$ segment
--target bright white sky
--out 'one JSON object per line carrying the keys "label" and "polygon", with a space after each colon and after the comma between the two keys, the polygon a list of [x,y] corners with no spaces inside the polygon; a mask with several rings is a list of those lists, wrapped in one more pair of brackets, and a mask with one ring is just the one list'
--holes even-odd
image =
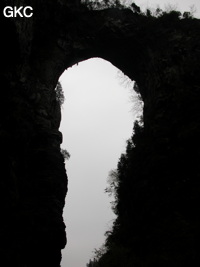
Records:
{"label": "bright white sky", "polygon": [[[66,205],[64,211],[64,217],[67,229],[68,244],[62,252],[63,258],[61,267],[86,267],[86,265],[93,256],[93,252],[95,248],[99,248],[104,242],[104,233],[111,227],[114,216],[112,212],[110,203],[111,199],[104,193],[104,189],[108,186],[107,179],[109,171],[116,168],[119,157],[126,147],[126,141],[132,134],[133,121],[136,115],[137,108],[131,100],[132,96],[131,89],[134,83],[122,84],[123,78],[119,77],[118,69],[109,63],[101,59],[91,59],[76,65],[64,72],[60,79],[65,95],[65,101],[62,111],[62,121],[60,130],[63,134],[63,142],[62,147],[68,150],[72,157],[66,163],[69,182],[69,190],[66,199]],[[195,4],[196,10],[195,16],[200,18],[200,0],[158,1],[151,0],[147,1],[134,1],[143,9],[151,7],[156,8],[158,5],[164,9],[170,5],[176,6],[178,10],[185,11],[189,11],[191,6]]]}
{"label": "bright white sky", "polygon": [[101,59],[90,59],[71,68],[62,75],[60,79],[64,90],[66,99],[63,109],[61,129],[64,139],[62,147],[67,149],[71,155],[70,159],[66,162],[66,166],[69,180],[69,191],[66,200],[66,205],[64,215],[67,228],[68,244],[63,254],[63,266],[77,267],[86,266],[86,264],[93,255],[92,251],[103,244],[105,231],[111,226],[114,215],[111,210],[110,201],[112,200],[103,192],[107,185],[107,177],[110,170],[116,167],[120,155],[125,149],[126,140],[131,136],[134,115],[132,111],[131,97],[130,88],[121,85],[123,79],[119,78],[118,71],[113,65]]}

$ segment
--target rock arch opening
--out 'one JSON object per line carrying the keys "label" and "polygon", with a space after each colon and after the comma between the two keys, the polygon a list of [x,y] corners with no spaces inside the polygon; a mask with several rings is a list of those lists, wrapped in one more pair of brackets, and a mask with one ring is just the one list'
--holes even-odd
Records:
{"label": "rock arch opening", "polygon": [[[0,189],[2,217],[1,224],[1,266],[43,266],[54,267],[60,266],[61,251],[66,245],[65,227],[62,216],[67,187],[67,180],[63,158],[60,149],[62,137],[58,130],[60,115],[54,90],[59,76],[67,68],[75,63],[91,57],[98,56],[108,60],[118,67],[132,79],[136,80],[144,102],[144,129],[138,128],[134,147],[129,146],[129,167],[120,181],[126,181],[121,193],[123,203],[119,208],[121,226],[116,245],[123,254],[114,253],[112,258],[107,258],[108,263],[120,260],[115,266],[170,266],[195,265],[199,260],[198,242],[199,238],[199,219],[197,215],[199,199],[199,156],[200,108],[199,104],[200,94],[200,48],[200,22],[187,13],[180,17],[180,13],[175,11],[155,17],[149,12],[145,14],[139,14],[126,9],[120,10],[113,9],[97,11],[71,7],[66,0],[46,1],[45,8],[40,8],[45,4],[40,0],[30,1],[34,8],[34,18],[27,20],[3,18],[3,55],[1,75],[2,79],[0,149],[1,147],[1,185]],[[2,0],[1,7],[7,4],[8,0]],[[129,220],[134,215],[134,221]],[[131,256],[128,262],[124,263]]]}
{"label": "rock arch opening", "polygon": [[66,203],[64,211],[64,217],[67,228],[68,244],[63,252],[62,266],[80,266],[85,262],[85,266],[91,256],[94,249],[100,247],[104,242],[104,233],[109,230],[112,224],[111,222],[115,217],[110,204],[108,203],[112,201],[104,191],[107,186],[107,179],[109,171],[116,168],[120,155],[124,152],[126,145],[126,140],[130,138],[133,128],[133,123],[137,116],[141,115],[141,103],[133,89],[134,83],[120,71],[110,63],[100,58],[93,58],[80,63],[67,70],[60,78],[65,96],[65,102],[62,109],[62,117],[60,130],[63,135],[63,142],[62,147],[67,149],[72,156],[66,163],[66,167],[68,175],[69,190],[66,199]]}

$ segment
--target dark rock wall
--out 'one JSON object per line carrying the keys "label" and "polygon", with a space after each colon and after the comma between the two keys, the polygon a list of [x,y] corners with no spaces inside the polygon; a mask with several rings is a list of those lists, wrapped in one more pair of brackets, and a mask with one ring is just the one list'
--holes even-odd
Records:
{"label": "dark rock wall", "polygon": [[[198,20],[180,20],[173,16],[170,20],[152,18],[136,14],[129,10],[119,10],[89,11],[84,7],[80,7],[79,1],[30,1],[17,1],[18,5],[33,5],[34,15],[31,19],[19,18],[1,18],[2,28],[2,57],[0,115],[1,177],[0,197],[1,201],[0,256],[4,266],[28,267],[39,266],[58,267],[61,259],[60,251],[66,244],[65,226],[63,222],[62,215],[67,189],[67,179],[63,157],[59,150],[63,135],[58,131],[61,117],[59,104],[56,100],[55,87],[59,77],[64,69],[78,62],[95,56],[104,58],[119,68],[132,79],[136,80],[144,102],[145,148],[161,154],[159,163],[142,153],[143,141],[139,144],[142,158],[148,163],[141,168],[146,168],[146,172],[155,177],[154,186],[160,189],[158,176],[167,181],[160,186],[173,188],[172,193],[181,197],[176,201],[178,215],[184,208],[185,216],[189,216],[196,233],[199,193],[199,135],[200,125],[199,116],[200,80],[199,69],[200,55],[199,32],[200,24]],[[0,6],[13,5],[13,1],[2,1]],[[188,199],[194,199],[187,207]]]}
{"label": "dark rock wall", "polygon": [[[118,198],[116,205],[117,220],[115,222],[113,232],[106,243],[108,250],[95,266],[116,266],[120,267],[127,266],[189,266],[200,262],[198,245],[199,235],[199,191],[200,187],[199,178],[199,152],[200,108],[199,104],[200,92],[200,67],[199,63],[200,53],[199,31],[200,27],[199,20],[191,19],[180,19],[175,11],[157,18],[136,16],[130,17],[131,24],[125,23],[121,27],[121,32],[116,32],[114,28],[108,38],[109,40],[108,51],[113,46],[112,52],[108,54],[109,60],[119,67],[133,79],[137,81],[137,90],[141,95],[144,101],[143,128],[135,127],[135,134],[132,138],[133,148],[127,147],[127,155],[122,157],[118,167],[118,172],[120,177],[119,186],[117,190]],[[126,33],[127,38],[122,42],[119,36]],[[106,49],[101,50],[106,54]],[[114,56],[115,52],[118,56]]]}
{"label": "dark rock wall", "polygon": [[[44,24],[49,22],[49,17],[40,21],[39,14],[42,18],[42,9],[38,15],[36,4],[42,8],[39,3],[34,3],[35,16],[29,19],[19,18],[14,19],[0,18],[3,25],[1,87],[2,96],[0,101],[1,117],[0,136],[1,158],[1,209],[2,215],[0,237],[0,253],[2,266],[18,266],[22,267],[29,266],[60,266],[61,250],[66,244],[66,234],[62,215],[67,189],[67,178],[63,156],[60,151],[60,145],[62,141],[62,135],[59,131],[61,116],[60,106],[56,98],[55,87],[59,76],[63,69],[61,59],[61,53],[57,52],[54,45],[55,41],[54,30],[46,32]],[[9,1],[4,1],[6,6]]]}

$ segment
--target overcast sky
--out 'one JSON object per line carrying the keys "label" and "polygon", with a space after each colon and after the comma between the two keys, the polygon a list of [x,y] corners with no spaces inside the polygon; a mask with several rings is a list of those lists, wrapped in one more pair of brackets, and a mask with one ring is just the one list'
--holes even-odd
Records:
{"label": "overcast sky", "polygon": [[[136,112],[139,108],[131,99],[134,98],[131,90],[133,83],[119,74],[119,70],[109,63],[101,59],[90,59],[68,69],[60,78],[61,83],[63,87],[66,99],[62,110],[62,121],[60,130],[63,134],[63,141],[62,148],[67,149],[71,155],[70,159],[66,163],[67,172],[69,181],[69,190],[66,199],[66,205],[64,211],[64,218],[66,225],[68,243],[66,247],[62,252],[63,258],[61,267],[85,267],[94,254],[93,252],[95,248],[99,248],[103,243],[105,239],[103,234],[112,227],[112,222],[115,216],[112,212],[110,203],[111,199],[104,193],[104,189],[108,186],[107,179],[109,171],[116,168],[119,157],[126,147],[126,141],[131,135]],[[158,5],[164,9],[170,5],[182,11],[189,10],[192,5],[196,6],[196,11],[195,16],[200,18],[200,0],[158,1],[154,0],[144,1],[134,1],[138,5],[143,9],[151,7],[156,8]]]}

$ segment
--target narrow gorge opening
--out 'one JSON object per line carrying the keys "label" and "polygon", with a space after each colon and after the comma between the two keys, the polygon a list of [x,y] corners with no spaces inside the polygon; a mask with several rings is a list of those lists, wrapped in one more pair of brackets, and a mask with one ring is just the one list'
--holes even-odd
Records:
{"label": "narrow gorge opening", "polygon": [[99,248],[105,241],[104,233],[110,229],[115,216],[112,211],[110,202],[113,200],[104,192],[107,185],[107,178],[110,170],[116,168],[120,156],[125,150],[126,146],[126,142],[131,136],[133,129],[133,122],[142,114],[142,104],[137,95],[133,90],[134,82],[131,80],[109,62],[99,58],[93,58],[75,65],[64,72],[60,78],[65,97],[65,101],[62,107],[62,119],[60,129],[63,135],[63,143],[61,147],[69,152],[71,156],[69,160],[66,164],[69,182],[69,186],[64,213],[64,219],[66,224],[68,240],[68,244],[62,252],[62,266],[80,267],[85,265],[93,255],[94,248]]}

